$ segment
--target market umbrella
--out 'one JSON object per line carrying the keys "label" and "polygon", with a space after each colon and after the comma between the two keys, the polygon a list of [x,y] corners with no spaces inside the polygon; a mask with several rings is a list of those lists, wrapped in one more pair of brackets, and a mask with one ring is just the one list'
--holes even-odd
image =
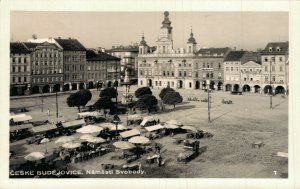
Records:
{"label": "market umbrella", "polygon": [[72,149],[80,147],[82,145],[80,143],[70,142],[66,142],[68,143],[64,143],[62,146],[62,147],[70,149]]}
{"label": "market umbrella", "polygon": [[176,129],[180,127],[177,125],[171,124],[167,124],[163,126],[168,129]]}
{"label": "market umbrella", "polygon": [[184,126],[182,127],[181,128],[181,129],[190,130],[194,132],[197,132],[197,129],[195,127],[189,126]]}
{"label": "market umbrella", "polygon": [[45,138],[41,140],[40,143],[43,144],[44,142],[45,146],[45,153],[47,153],[47,148],[46,143],[50,141],[48,138]]}
{"label": "market umbrella", "polygon": [[124,150],[134,148],[135,147],[132,143],[124,141],[118,141],[112,144],[116,147]]}
{"label": "market umbrella", "polygon": [[80,139],[85,140],[95,137],[89,134],[85,134],[86,135],[82,135],[80,138]]}
{"label": "market umbrella", "polygon": [[94,137],[92,138],[87,138],[86,140],[87,142],[96,143],[102,143],[106,141],[102,138],[100,137]]}
{"label": "market umbrella", "polygon": [[131,138],[130,137],[129,142],[136,144],[144,144],[149,142],[149,139],[147,137],[141,136],[136,136]]}
{"label": "market umbrella", "polygon": [[103,128],[109,128],[115,126],[115,124],[108,122],[104,122],[106,123],[102,123],[98,125],[101,126]]}
{"label": "market umbrella", "polygon": [[181,121],[176,120],[170,120],[165,123],[167,124],[180,126],[184,125],[180,122]]}
{"label": "market umbrella", "polygon": [[45,154],[41,152],[31,152],[31,153],[25,156],[24,158],[29,161],[35,161],[43,159],[45,156]]}
{"label": "market umbrella", "polygon": [[96,133],[101,131],[102,129],[103,131],[103,128],[98,126],[92,125],[89,125],[85,126],[81,128],[76,130],[76,132],[83,133],[83,134]]}
{"label": "market umbrella", "polygon": [[120,124],[118,124],[117,128],[116,125],[114,125],[109,128],[111,131],[118,130],[125,130],[126,128],[124,125]]}
{"label": "market umbrella", "polygon": [[56,143],[65,143],[74,141],[76,139],[72,136],[63,136],[61,137],[54,142]]}

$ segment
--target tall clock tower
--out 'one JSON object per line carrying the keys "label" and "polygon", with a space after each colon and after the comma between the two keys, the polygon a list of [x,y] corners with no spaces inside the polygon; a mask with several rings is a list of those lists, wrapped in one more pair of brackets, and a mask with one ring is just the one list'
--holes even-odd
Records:
{"label": "tall clock tower", "polygon": [[160,54],[165,54],[173,52],[173,46],[172,31],[171,22],[169,19],[169,12],[165,11],[164,14],[164,19],[162,23],[161,32],[157,41],[157,52]]}

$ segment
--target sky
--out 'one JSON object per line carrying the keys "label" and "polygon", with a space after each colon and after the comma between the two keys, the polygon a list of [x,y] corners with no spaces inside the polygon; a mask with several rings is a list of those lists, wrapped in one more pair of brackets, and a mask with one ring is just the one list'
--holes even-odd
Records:
{"label": "sky", "polygon": [[[102,47],[109,49],[113,46],[124,45],[124,46],[141,41],[142,32],[144,33],[145,39],[149,46],[155,46],[156,40],[160,33],[160,29],[164,16],[163,12],[62,12],[46,11],[42,12],[38,11],[11,11],[11,41],[26,41],[32,37],[32,34],[36,34],[38,38],[58,37],[67,38],[69,37],[78,39],[86,48],[91,48]],[[169,17],[172,23],[173,31],[173,43],[175,49],[185,47],[192,27],[198,48],[205,47],[236,47],[237,49],[254,50],[265,47],[268,42],[272,42],[288,41],[288,31],[289,27],[288,18],[288,12],[170,12]]]}

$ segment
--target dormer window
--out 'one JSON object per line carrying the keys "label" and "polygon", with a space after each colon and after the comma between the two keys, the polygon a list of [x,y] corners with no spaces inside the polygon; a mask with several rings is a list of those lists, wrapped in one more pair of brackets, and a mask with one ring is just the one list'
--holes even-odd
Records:
{"label": "dormer window", "polygon": [[273,48],[271,47],[269,47],[269,52],[272,52],[273,50]]}
{"label": "dormer window", "polygon": [[282,50],[280,49],[282,48],[278,47],[276,48],[277,52],[280,52]]}

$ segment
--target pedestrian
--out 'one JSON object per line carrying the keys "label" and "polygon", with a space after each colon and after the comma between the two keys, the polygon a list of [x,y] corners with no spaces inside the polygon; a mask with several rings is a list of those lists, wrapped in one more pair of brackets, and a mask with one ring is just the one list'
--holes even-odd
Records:
{"label": "pedestrian", "polygon": [[50,115],[50,109],[48,107],[47,113],[49,117]]}
{"label": "pedestrian", "polygon": [[160,167],[162,162],[162,158],[160,154],[159,154],[157,158],[158,166]]}

